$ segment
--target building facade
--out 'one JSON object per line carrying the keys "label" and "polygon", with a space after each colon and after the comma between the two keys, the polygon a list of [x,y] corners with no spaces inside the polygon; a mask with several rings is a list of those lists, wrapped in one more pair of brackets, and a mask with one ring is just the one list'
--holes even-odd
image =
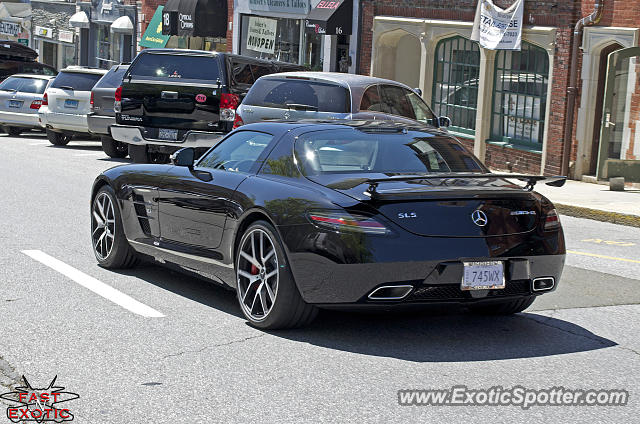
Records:
{"label": "building facade", "polygon": [[27,46],[31,46],[31,5],[27,3],[0,2],[0,39],[19,42]]}
{"label": "building facade", "polygon": [[30,46],[39,53],[38,61],[52,66],[58,69],[77,64],[78,60],[77,40],[75,32],[69,25],[69,21],[76,11],[76,3],[48,0],[31,0],[32,38]]}

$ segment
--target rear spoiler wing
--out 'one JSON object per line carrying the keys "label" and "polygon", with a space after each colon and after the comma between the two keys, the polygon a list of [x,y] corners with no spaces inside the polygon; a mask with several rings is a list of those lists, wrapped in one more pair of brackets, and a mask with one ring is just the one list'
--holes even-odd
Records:
{"label": "rear spoiler wing", "polygon": [[376,194],[377,187],[381,183],[403,181],[425,180],[436,179],[514,179],[527,182],[523,189],[528,191],[532,191],[537,182],[543,182],[547,185],[557,187],[562,187],[566,181],[566,177],[560,176],[541,176],[533,175],[511,174],[483,173],[434,173],[434,174],[410,176],[393,176],[385,178],[368,179],[364,179],[360,182],[370,185],[365,193],[372,196]]}

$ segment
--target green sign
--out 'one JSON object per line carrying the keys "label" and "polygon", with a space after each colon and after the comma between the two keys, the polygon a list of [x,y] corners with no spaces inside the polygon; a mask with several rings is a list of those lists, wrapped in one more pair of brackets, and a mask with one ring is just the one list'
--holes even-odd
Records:
{"label": "green sign", "polygon": [[29,44],[29,40],[27,39],[26,39],[19,38],[17,41],[17,42],[26,46],[30,45]]}
{"label": "green sign", "polygon": [[164,48],[170,37],[169,35],[162,35],[162,13],[164,6],[158,6],[146,30],[143,35],[139,45],[143,47],[156,48]]}

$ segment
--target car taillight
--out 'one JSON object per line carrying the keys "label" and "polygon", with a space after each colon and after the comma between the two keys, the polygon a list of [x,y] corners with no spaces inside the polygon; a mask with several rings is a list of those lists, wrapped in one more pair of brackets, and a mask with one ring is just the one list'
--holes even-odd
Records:
{"label": "car taillight", "polygon": [[40,109],[41,105],[43,104],[43,100],[35,100],[31,103],[30,108],[31,109],[36,109],[36,110]]}
{"label": "car taillight", "polygon": [[244,125],[244,123],[239,113],[236,110],[235,117],[233,123],[233,129],[235,129],[243,125]]}
{"label": "car taillight", "polygon": [[116,113],[120,113],[122,109],[121,105],[122,95],[122,86],[119,86],[116,90],[114,94],[115,101],[114,102],[114,110]]}
{"label": "car taillight", "polygon": [[309,212],[308,217],[315,225],[335,231],[342,232],[346,231],[353,232],[359,232],[371,234],[386,234],[390,232],[383,224],[372,218],[361,215],[351,214],[345,212],[333,211],[320,211],[316,212]]}
{"label": "car taillight", "polygon": [[222,93],[220,100],[220,121],[226,121],[235,122],[235,117],[236,115],[235,110],[240,103],[240,99],[238,95],[234,94],[226,93]]}
{"label": "car taillight", "polygon": [[43,96],[43,98],[41,104],[42,105],[48,105],[48,94],[45,92]]}
{"label": "car taillight", "polygon": [[95,93],[91,92],[90,101],[90,109],[93,110],[94,108],[94,94]]}
{"label": "car taillight", "polygon": [[544,218],[544,230],[547,231],[559,229],[561,225],[560,221],[559,216],[557,213],[556,209],[551,209],[546,215]]}

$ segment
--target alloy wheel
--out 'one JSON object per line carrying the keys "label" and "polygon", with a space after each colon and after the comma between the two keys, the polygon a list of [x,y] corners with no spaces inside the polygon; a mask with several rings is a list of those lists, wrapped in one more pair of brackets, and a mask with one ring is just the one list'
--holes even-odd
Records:
{"label": "alloy wheel", "polygon": [[95,254],[99,260],[105,260],[109,255],[113,249],[115,233],[115,214],[113,202],[106,192],[100,192],[94,200],[92,210],[92,243]]}
{"label": "alloy wheel", "polygon": [[264,320],[272,309],[278,292],[279,274],[277,254],[273,240],[264,230],[257,228],[245,235],[238,255],[237,272],[237,284],[240,303],[246,315],[250,316],[252,320],[259,321]]}

